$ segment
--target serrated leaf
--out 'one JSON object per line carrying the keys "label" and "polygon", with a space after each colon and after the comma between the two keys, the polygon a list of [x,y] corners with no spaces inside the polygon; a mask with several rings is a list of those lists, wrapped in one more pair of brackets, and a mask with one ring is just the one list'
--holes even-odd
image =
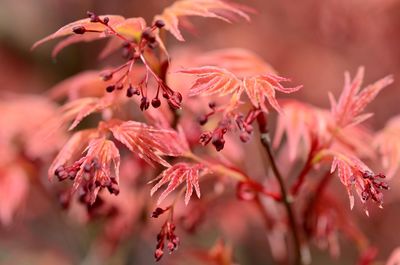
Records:
{"label": "serrated leaf", "polygon": [[168,183],[167,187],[162,193],[159,198],[157,202],[158,205],[173,191],[182,183],[186,181],[185,205],[188,205],[189,201],[194,189],[199,199],[200,197],[200,192],[199,181],[200,173],[206,169],[205,165],[200,164],[196,164],[178,163],[167,169],[162,172],[156,179],[160,179],[156,185],[151,189],[151,196],[159,189],[164,185]]}
{"label": "serrated leaf", "polygon": [[164,156],[179,156],[187,151],[186,146],[181,142],[177,132],[167,129],[157,129],[140,122],[130,121],[124,122],[116,121],[115,124],[110,126],[110,129],[116,139],[122,143],[132,152],[138,155],[148,163],[152,165],[156,162],[169,168],[170,164],[161,157]]}
{"label": "serrated leaf", "polygon": [[369,116],[359,116],[365,108],[377,95],[381,90],[392,83],[394,79],[390,76],[387,76],[368,86],[360,92],[364,75],[364,68],[360,66],[354,79],[350,82],[350,76],[348,72],[345,73],[345,82],[343,90],[338,101],[336,101],[330,94],[331,110],[332,114],[335,119],[338,126],[343,127],[359,123],[365,120]]}
{"label": "serrated leaf", "polygon": [[237,92],[240,88],[241,82],[234,74],[225,69],[212,66],[206,66],[202,67],[185,69],[178,72],[181,73],[195,75],[197,78],[195,82],[190,89],[189,96],[193,96],[201,94],[204,95],[210,95],[218,93],[219,96]]}
{"label": "serrated leaf", "polygon": [[[40,45],[48,41],[61,37],[63,37],[74,34],[73,29],[73,28],[77,27],[82,26],[86,28],[86,30],[100,31],[104,31],[108,28],[104,25],[100,23],[94,23],[90,22],[90,18],[86,18],[68,24],[64,26],[52,34],[36,42],[32,47],[32,49],[34,49]],[[124,20],[124,17],[115,15],[108,15],[104,16],[100,16],[101,20],[105,17],[109,17],[109,25],[114,25]],[[100,39],[100,34],[98,33],[93,33],[89,32],[82,35],[80,36],[84,38],[85,34],[92,34],[97,35]]]}
{"label": "serrated leaf", "polygon": [[195,16],[216,18],[228,22],[230,22],[232,18],[241,17],[249,21],[250,19],[246,12],[242,9],[236,5],[226,2],[218,0],[181,0],[177,1],[170,6],[164,9],[163,13],[154,17],[154,21],[159,19],[164,21],[165,25],[165,29],[169,31],[174,37],[180,41],[185,41],[180,31],[179,26],[180,19],[184,17],[191,16]]}

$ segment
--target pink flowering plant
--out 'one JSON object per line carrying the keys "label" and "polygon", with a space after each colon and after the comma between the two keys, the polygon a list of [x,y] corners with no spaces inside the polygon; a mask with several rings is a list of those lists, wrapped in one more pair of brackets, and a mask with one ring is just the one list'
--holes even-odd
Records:
{"label": "pink flowering plant", "polygon": [[[7,162],[0,165],[0,221],[4,224],[10,223],[19,205],[24,199],[33,165],[27,166],[11,143],[15,135],[30,135],[23,144],[25,156],[40,159],[57,194],[61,205],[69,215],[89,221],[103,220],[91,251],[105,259],[112,257],[133,232],[153,238],[155,261],[167,260],[168,264],[193,264],[178,262],[183,258],[205,264],[236,265],[235,243],[249,231],[245,227],[260,222],[268,239],[272,257],[279,264],[309,264],[312,260],[311,247],[327,249],[334,258],[340,254],[339,234],[354,243],[359,253],[359,264],[372,264],[378,251],[362,231],[357,220],[343,210],[347,204],[334,194],[340,192],[333,182],[342,184],[341,190],[348,194],[350,209],[359,208],[369,216],[373,207],[384,208],[384,196],[390,192],[390,182],[400,169],[400,119],[395,117],[380,131],[374,133],[364,125],[373,114],[365,111],[381,90],[394,83],[390,75],[363,86],[364,68],[359,67],[353,79],[346,71],[341,95],[327,95],[331,108],[325,109],[285,96],[306,88],[289,79],[250,50],[229,47],[208,52],[190,52],[189,59],[170,49],[167,40],[170,34],[180,42],[176,46],[186,46],[181,28],[194,28],[190,17],[214,18],[231,23],[249,20],[255,10],[235,3],[219,0],[177,0],[149,23],[142,17],[125,18],[117,15],[101,15],[87,11],[87,18],[72,22],[34,44],[33,49],[53,39],[60,40],[53,49],[54,58],[63,49],[75,43],[106,39],[106,45],[99,55],[99,60],[122,54],[119,64],[97,70],[81,72],[56,85],[42,98],[22,98],[0,105],[2,112],[12,116],[16,128],[2,130],[1,151],[9,153]],[[220,231],[215,245],[204,251],[189,242],[199,229],[211,228]],[[25,101],[38,104],[32,117],[38,122],[28,125],[16,114]],[[21,187],[10,197],[4,191],[17,186]],[[255,173],[254,168],[262,168],[263,174]],[[0,124],[7,124],[7,119],[1,116]],[[165,257],[166,252],[175,254]]]}

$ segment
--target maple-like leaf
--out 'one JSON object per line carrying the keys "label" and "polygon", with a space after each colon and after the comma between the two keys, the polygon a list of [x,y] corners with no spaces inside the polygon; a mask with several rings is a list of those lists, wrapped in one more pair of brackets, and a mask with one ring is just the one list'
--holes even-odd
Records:
{"label": "maple-like leaf", "polygon": [[[352,191],[353,187],[364,204],[368,199],[371,199],[377,203],[378,203],[381,208],[383,204],[383,195],[381,191],[383,189],[388,189],[388,185],[379,179],[385,178],[384,174],[374,174],[372,170],[356,157],[348,155],[337,153],[334,157],[331,168],[331,173],[337,170],[339,178],[346,188],[349,196],[351,210],[354,206],[354,196]],[[367,209],[365,209],[366,214],[369,214]]]}
{"label": "maple-like leaf", "polygon": [[387,172],[388,179],[389,178],[393,177],[398,171],[400,167],[400,117],[399,115],[390,119],[385,126],[377,135],[374,144],[378,149],[382,157],[382,163]]}
{"label": "maple-like leaf", "polygon": [[387,76],[368,86],[360,92],[364,75],[364,68],[360,67],[354,79],[350,82],[350,76],[348,72],[345,73],[345,82],[343,91],[337,103],[332,94],[329,94],[331,103],[331,111],[338,127],[344,127],[362,122],[371,116],[373,114],[364,114],[360,115],[365,108],[377,95],[381,90],[393,82],[392,76]]}
{"label": "maple-like leaf", "polygon": [[159,20],[164,21],[165,25],[165,29],[169,31],[174,37],[180,41],[185,41],[179,29],[179,23],[182,18],[189,16],[195,16],[208,17],[220,19],[224,21],[229,22],[234,18],[238,16],[243,18],[249,21],[250,19],[244,10],[237,5],[223,1],[219,0],[179,0],[174,3],[170,6],[164,9],[163,13],[154,17],[154,21]]}
{"label": "maple-like leaf", "polygon": [[109,127],[115,138],[122,143],[132,152],[136,154],[150,164],[153,165],[153,161],[168,167],[171,165],[161,157],[164,156],[180,156],[188,151],[188,146],[181,139],[176,131],[168,129],[158,129],[140,122],[130,121],[124,122],[118,121],[114,121],[114,124]]}
{"label": "maple-like leaf", "polygon": [[234,74],[225,69],[212,66],[206,66],[202,67],[186,69],[179,71],[181,73],[195,75],[197,78],[195,82],[190,89],[189,96],[193,96],[201,94],[206,96],[218,93],[219,96],[221,96],[239,91],[241,84],[241,80],[237,78]]}
{"label": "maple-like leaf", "polygon": [[223,68],[231,72],[239,78],[251,76],[268,73],[271,74],[276,74],[276,72],[271,65],[267,63],[259,56],[253,52],[249,50],[241,48],[229,48],[225,49],[214,50],[209,52],[204,53],[197,58],[196,59],[196,65],[210,65],[218,67]]}
{"label": "maple-like leaf", "polygon": [[213,66],[204,66],[202,67],[198,67],[180,70],[179,73],[194,75],[197,77],[190,90],[189,96],[199,95],[197,94],[208,95],[217,94],[221,96],[232,94],[232,98],[235,102],[230,105],[234,105],[239,101],[242,92],[245,91],[254,107],[259,108],[268,113],[268,110],[265,104],[265,97],[267,99],[273,108],[280,112],[280,107],[275,97],[275,90],[286,93],[291,93],[298,90],[303,86],[299,86],[292,88],[286,88],[279,83],[289,81],[291,80],[272,74],[266,74],[247,77],[239,78],[226,69]]}
{"label": "maple-like leaf", "polygon": [[[107,30],[107,26],[103,24],[99,23],[94,23],[90,21],[90,18],[86,18],[68,24],[64,26],[52,34],[36,42],[32,47],[33,50],[40,45],[46,42],[60,37],[64,37],[75,34],[73,29],[79,27],[84,27],[88,31],[98,31],[103,32]],[[124,21],[124,17],[115,15],[109,15],[105,16],[99,16],[101,20],[105,18],[103,17],[108,17],[109,19],[108,25],[112,26]],[[87,32],[87,34],[95,35],[97,38],[101,38],[105,36],[104,34],[95,32]],[[86,38],[84,33],[80,37]]]}
{"label": "maple-like leaf", "polygon": [[161,187],[166,184],[169,183],[166,189],[162,193],[159,198],[157,202],[158,205],[174,190],[182,183],[186,181],[185,205],[187,205],[193,192],[193,188],[200,199],[200,195],[199,178],[201,174],[207,171],[207,168],[202,164],[196,164],[178,163],[167,169],[162,172],[155,180],[159,180],[157,184],[151,189],[151,196]]}
{"label": "maple-like leaf", "polygon": [[[38,46],[48,41],[62,37],[66,37],[55,46],[51,55],[54,57],[64,48],[72,44],[80,42],[88,42],[112,36],[115,32],[110,31],[110,27],[118,34],[130,39],[139,39],[142,32],[146,25],[146,23],[144,19],[140,17],[126,19],[122,16],[110,15],[98,16],[102,20],[106,17],[109,19],[108,26],[104,25],[103,23],[91,22],[89,18],[79,20],[71,23],[61,28],[54,33],[36,42],[32,47],[33,50]],[[100,56],[103,58],[120,47],[124,40],[118,39],[115,42],[112,38]],[[75,34],[73,30],[77,28],[85,28],[85,34]]]}
{"label": "maple-like leaf", "polygon": [[286,82],[291,80],[276,75],[270,74],[264,74],[251,77],[244,78],[243,83],[244,88],[249,98],[254,106],[262,109],[263,111],[268,112],[268,110],[265,104],[265,97],[273,108],[279,112],[282,112],[275,96],[275,90],[286,93],[291,93],[299,90],[303,86],[299,86],[291,88],[287,88],[281,85],[280,82]]}
{"label": "maple-like leaf", "polygon": [[289,158],[292,162],[298,153],[298,149],[302,146],[302,140],[306,149],[310,149],[312,140],[311,137],[316,137],[319,143],[325,143],[329,135],[328,131],[329,115],[326,111],[305,103],[293,100],[287,100],[282,102],[282,111],[284,115],[279,115],[278,118],[276,130],[274,138],[273,145],[276,149],[282,141],[284,133],[286,135],[289,154]]}

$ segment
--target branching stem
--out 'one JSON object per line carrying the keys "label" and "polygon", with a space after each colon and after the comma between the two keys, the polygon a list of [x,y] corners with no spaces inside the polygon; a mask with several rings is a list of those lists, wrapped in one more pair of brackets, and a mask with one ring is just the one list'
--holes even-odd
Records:
{"label": "branching stem", "polygon": [[289,223],[292,233],[294,243],[295,253],[295,263],[293,264],[299,265],[303,264],[302,259],[300,238],[294,213],[291,204],[291,198],[288,194],[284,180],[278,168],[275,160],[273,154],[271,146],[271,142],[268,131],[266,117],[264,113],[260,113],[257,118],[258,126],[259,124],[261,142],[266,152],[273,172],[278,182],[280,188],[282,201],[284,205],[288,218]]}

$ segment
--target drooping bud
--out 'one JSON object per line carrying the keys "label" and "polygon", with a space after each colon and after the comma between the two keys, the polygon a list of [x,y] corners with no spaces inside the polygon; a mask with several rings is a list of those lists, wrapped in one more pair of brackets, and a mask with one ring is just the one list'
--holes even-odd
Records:
{"label": "drooping bud", "polygon": [[157,207],[153,212],[151,216],[153,218],[157,218],[167,210],[168,209],[163,209],[159,207]]}
{"label": "drooping bud", "polygon": [[115,89],[115,85],[110,85],[106,87],[106,90],[108,93],[112,93]]}
{"label": "drooping bud", "polygon": [[107,25],[109,21],[109,17],[104,17],[103,22],[106,26]]}
{"label": "drooping bud", "polygon": [[108,80],[112,79],[113,75],[113,73],[111,72],[106,72],[104,73],[103,73],[100,75],[102,80],[104,81],[108,81]]}
{"label": "drooping bud", "polygon": [[154,24],[157,28],[161,28],[165,26],[165,22],[164,21],[159,19],[160,20],[156,20]]}
{"label": "drooping bud", "polygon": [[208,121],[208,116],[206,115],[201,115],[198,119],[198,121],[201,126],[206,124]]}
{"label": "drooping bud", "polygon": [[151,105],[155,108],[156,108],[160,107],[161,103],[161,101],[157,98],[153,98],[151,102]]}

